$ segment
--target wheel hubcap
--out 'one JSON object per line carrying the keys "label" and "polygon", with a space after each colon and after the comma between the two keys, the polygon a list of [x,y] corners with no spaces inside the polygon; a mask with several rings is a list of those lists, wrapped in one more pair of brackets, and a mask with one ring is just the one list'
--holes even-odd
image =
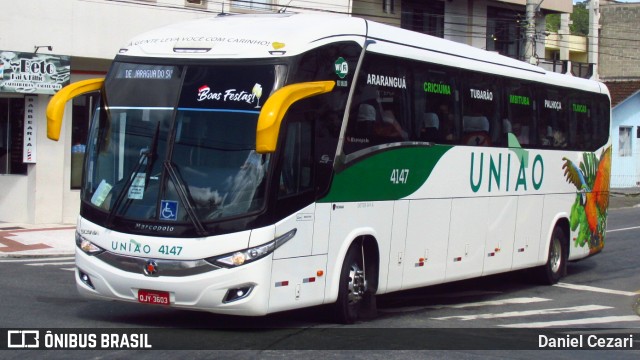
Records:
{"label": "wheel hubcap", "polygon": [[356,263],[353,263],[350,268],[349,277],[348,290],[349,288],[348,298],[349,304],[355,304],[361,301],[366,288],[364,273]]}
{"label": "wheel hubcap", "polygon": [[562,253],[560,240],[556,238],[554,238],[551,245],[550,251],[549,258],[551,269],[553,273],[557,273],[560,269],[561,261],[561,253]]}

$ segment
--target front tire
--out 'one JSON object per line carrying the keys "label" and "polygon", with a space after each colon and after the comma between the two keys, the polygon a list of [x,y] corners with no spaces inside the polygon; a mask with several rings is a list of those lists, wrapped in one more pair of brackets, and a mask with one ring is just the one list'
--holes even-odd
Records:
{"label": "front tire", "polygon": [[337,321],[344,324],[353,324],[358,318],[363,302],[367,288],[367,283],[365,277],[362,250],[358,243],[354,243],[348,250],[343,263],[340,276],[338,298],[335,304],[335,310]]}
{"label": "front tire", "polygon": [[556,226],[553,231],[551,238],[547,260],[546,264],[537,269],[537,277],[540,283],[547,285],[552,285],[557,283],[561,277],[565,275],[567,266],[568,252],[566,237],[561,227]]}

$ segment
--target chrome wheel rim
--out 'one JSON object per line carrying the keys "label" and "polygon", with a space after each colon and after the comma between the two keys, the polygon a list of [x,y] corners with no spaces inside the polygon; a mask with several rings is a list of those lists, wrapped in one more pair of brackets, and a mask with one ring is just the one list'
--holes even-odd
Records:
{"label": "chrome wheel rim", "polygon": [[362,271],[357,263],[352,263],[350,267],[349,273],[348,292],[348,304],[352,305],[356,304],[362,300],[365,289],[365,281],[364,272]]}
{"label": "chrome wheel rim", "polygon": [[554,237],[550,248],[549,259],[551,270],[554,274],[555,273],[559,272],[561,264],[561,254],[562,252],[560,240]]}

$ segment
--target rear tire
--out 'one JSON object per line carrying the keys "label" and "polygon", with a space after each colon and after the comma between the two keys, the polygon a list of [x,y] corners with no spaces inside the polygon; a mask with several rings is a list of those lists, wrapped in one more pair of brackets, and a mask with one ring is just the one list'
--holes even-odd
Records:
{"label": "rear tire", "polygon": [[568,255],[568,248],[565,234],[561,227],[556,226],[553,231],[550,242],[549,250],[546,264],[536,269],[537,274],[537,279],[541,284],[550,285],[556,284],[560,278],[566,275],[566,271]]}
{"label": "rear tire", "polygon": [[352,324],[358,319],[367,288],[367,284],[365,278],[362,251],[358,243],[354,243],[348,250],[343,263],[340,276],[338,298],[335,304],[335,311],[336,319],[339,323],[346,324]]}

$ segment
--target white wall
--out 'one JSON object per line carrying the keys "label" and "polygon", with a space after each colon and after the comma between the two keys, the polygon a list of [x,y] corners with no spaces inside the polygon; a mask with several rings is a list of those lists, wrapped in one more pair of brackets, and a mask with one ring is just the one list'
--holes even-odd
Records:
{"label": "white wall", "polygon": [[[614,108],[612,112],[612,125],[611,129],[612,151],[611,180],[611,187],[615,188],[636,187],[640,182],[640,140],[636,136],[640,122],[640,114],[637,110],[640,106],[640,93],[636,93]],[[621,157],[619,146],[619,131],[620,127],[632,127],[631,134],[631,138],[632,156]]]}
{"label": "white wall", "polygon": [[478,48],[485,49],[486,45],[487,15],[487,1],[453,1],[449,2],[445,2],[445,39],[451,40],[473,46]]}
{"label": "white wall", "polygon": [[[47,95],[38,95],[39,104],[36,108],[36,118],[38,119],[37,148],[37,163],[33,170],[29,172],[29,176],[35,176],[34,183],[29,190],[34,198],[35,208],[30,209],[29,222],[36,223],[62,223],[61,207],[63,200],[64,172],[64,151],[66,148],[64,141],[56,143],[46,138],[46,114],[45,116],[46,105],[50,97]],[[70,121],[63,124],[62,133],[65,133],[67,128],[71,126]]]}
{"label": "white wall", "polygon": [[[21,175],[0,175],[0,221],[7,222],[18,222],[22,223],[27,222],[28,214],[27,203],[29,202],[28,195],[28,191],[29,177]],[[28,165],[29,170],[33,169],[33,165]]]}

